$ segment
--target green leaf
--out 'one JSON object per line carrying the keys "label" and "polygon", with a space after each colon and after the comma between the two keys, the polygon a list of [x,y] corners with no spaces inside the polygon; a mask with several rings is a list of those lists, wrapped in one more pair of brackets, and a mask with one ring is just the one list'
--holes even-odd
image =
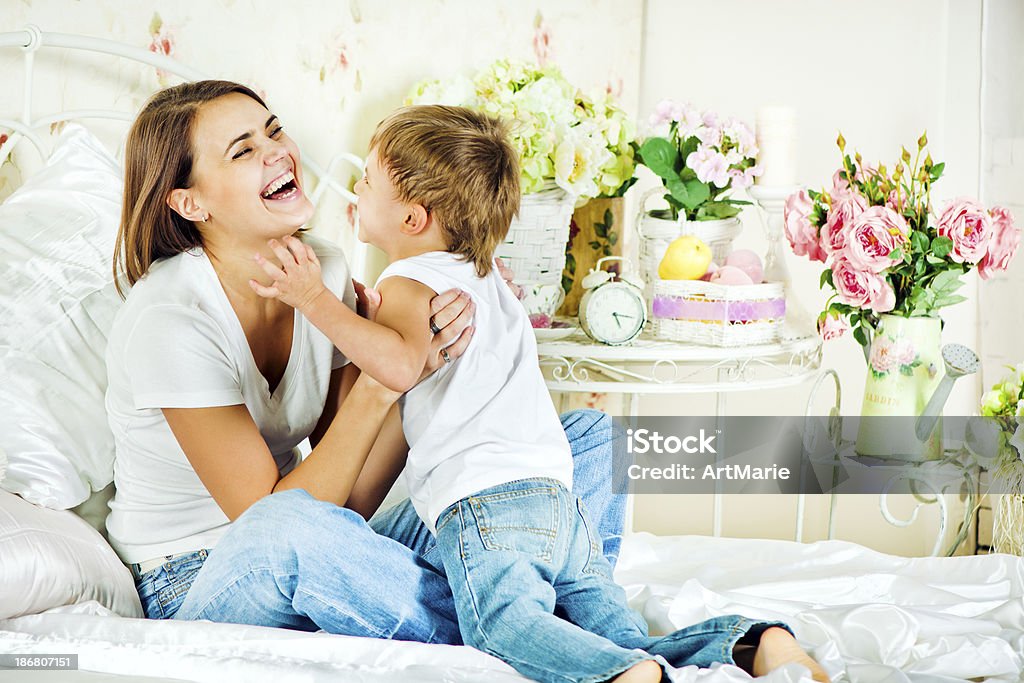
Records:
{"label": "green leaf", "polygon": [[609,233],[608,238],[609,245],[614,246],[618,241],[618,234],[613,231]]}
{"label": "green leaf", "polygon": [[573,254],[570,253],[566,255],[566,270],[572,274],[575,274],[576,270],[576,260]]}
{"label": "green leaf", "polygon": [[614,216],[610,209],[606,209],[603,217],[604,225],[609,228],[613,227],[614,223]]}
{"label": "green leaf", "polygon": [[856,341],[862,346],[867,346],[867,341],[866,334],[862,326],[858,326],[853,329],[853,335]]}
{"label": "green leaf", "polygon": [[561,282],[562,288],[565,293],[569,294],[571,290],[573,285],[574,279],[563,275]]}
{"label": "green leaf", "polygon": [[825,269],[822,273],[820,278],[819,289],[823,288],[826,283],[834,288],[833,271],[830,269]]}
{"label": "green leaf", "polygon": [[657,175],[666,180],[678,178],[675,165],[679,158],[679,152],[669,141],[663,138],[656,137],[646,140],[640,148],[641,162]]}
{"label": "green leaf", "polygon": [[697,150],[700,140],[695,136],[691,136],[685,140],[680,148],[680,161],[685,164],[686,159],[689,155]]}
{"label": "green leaf", "polygon": [[922,253],[928,251],[929,241],[927,234],[918,230],[914,230],[911,235],[911,244],[914,251]]}
{"label": "green leaf", "polygon": [[948,295],[939,297],[935,300],[934,307],[937,308],[949,306],[957,304],[967,300],[967,297],[960,295]]}
{"label": "green leaf", "polygon": [[601,223],[594,223],[594,231],[597,236],[603,238],[607,238],[608,232],[607,226]]}
{"label": "green leaf", "polygon": [[683,201],[684,206],[690,210],[695,209],[709,199],[711,195],[711,191],[708,185],[695,179],[685,182],[685,188],[687,192],[687,199]]}
{"label": "green leaf", "polygon": [[931,181],[933,183],[941,177],[944,170],[945,162],[941,162],[934,165],[930,171]]}
{"label": "green leaf", "polygon": [[725,201],[713,201],[705,204],[701,207],[701,212],[706,216],[719,219],[729,218],[738,214],[741,210],[733,206],[729,203]]}
{"label": "green leaf", "polygon": [[674,199],[678,201],[680,206],[690,209],[696,206],[691,199],[689,189],[676,175],[665,179],[665,184]]}
{"label": "green leaf", "polygon": [[592,249],[597,250],[601,248],[601,243],[595,240],[589,241],[589,245]]}
{"label": "green leaf", "polygon": [[950,294],[960,288],[964,284],[960,279],[960,273],[953,270],[946,270],[938,273],[932,281],[930,287],[935,296],[946,295]]}
{"label": "green leaf", "polygon": [[931,245],[931,250],[934,255],[941,258],[946,256],[951,252],[953,245],[951,238],[940,236],[932,240]]}
{"label": "green leaf", "polygon": [[913,377],[913,370],[910,366],[906,365],[900,365],[900,374],[909,377]]}
{"label": "green leaf", "polygon": [[894,261],[902,261],[904,256],[902,249],[896,248],[889,253],[888,258]]}

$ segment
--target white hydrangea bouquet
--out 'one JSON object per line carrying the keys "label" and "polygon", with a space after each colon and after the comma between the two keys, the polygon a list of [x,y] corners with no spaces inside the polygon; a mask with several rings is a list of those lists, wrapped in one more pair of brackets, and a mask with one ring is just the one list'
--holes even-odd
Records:
{"label": "white hydrangea bouquet", "polygon": [[588,97],[568,82],[557,67],[504,59],[496,61],[471,77],[459,76],[445,80],[427,80],[414,85],[404,104],[442,104],[468,107],[513,121],[512,140],[520,155],[522,171],[522,190],[524,194],[538,192],[554,184],[575,198],[620,197],[633,183],[635,125],[615,103],[607,92]]}

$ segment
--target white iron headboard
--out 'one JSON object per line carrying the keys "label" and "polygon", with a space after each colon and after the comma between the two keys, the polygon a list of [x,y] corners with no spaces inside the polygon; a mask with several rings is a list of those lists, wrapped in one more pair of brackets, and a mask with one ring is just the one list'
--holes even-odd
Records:
{"label": "white iron headboard", "polygon": [[[19,49],[23,52],[24,74],[21,111],[8,118],[6,112],[0,111],[0,129],[11,130],[11,135],[0,147],[0,161],[6,159],[19,143],[26,140],[33,145],[43,159],[47,156],[46,146],[39,132],[57,123],[93,119],[117,120],[129,123],[134,120],[136,112],[104,108],[72,109],[38,115],[33,110],[33,94],[35,83],[35,55],[41,49],[66,49],[107,54],[151,66],[165,73],[174,75],[185,81],[201,80],[210,77],[169,57],[135,46],[94,37],[42,31],[33,24],[22,30],[0,33],[0,49]],[[309,197],[316,207],[329,189],[348,202],[355,204],[358,198],[333,176],[342,165],[351,164],[362,172],[364,161],[358,156],[345,151],[333,156],[324,168],[303,153],[303,164],[316,183]],[[365,275],[366,247],[358,241],[354,250],[349,255],[353,273],[358,277]]]}

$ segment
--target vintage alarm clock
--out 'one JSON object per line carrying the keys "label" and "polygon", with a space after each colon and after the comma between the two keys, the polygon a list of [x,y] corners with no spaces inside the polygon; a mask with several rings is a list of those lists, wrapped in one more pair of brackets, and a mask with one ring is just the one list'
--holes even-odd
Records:
{"label": "vintage alarm clock", "polygon": [[621,345],[629,343],[639,335],[647,321],[647,308],[642,289],[642,281],[635,275],[625,272],[617,276],[600,268],[603,262],[617,260],[626,263],[622,257],[606,257],[599,260],[582,281],[582,287],[586,290],[580,302],[579,315],[581,326],[585,333],[597,342],[612,345]]}

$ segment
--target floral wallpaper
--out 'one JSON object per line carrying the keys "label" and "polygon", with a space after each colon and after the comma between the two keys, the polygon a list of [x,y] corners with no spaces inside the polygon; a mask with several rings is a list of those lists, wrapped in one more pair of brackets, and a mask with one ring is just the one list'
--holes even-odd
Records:
{"label": "floral wallpaper", "polygon": [[[508,0],[480,3],[471,0],[368,2],[364,0],[313,0],[292,5],[286,13],[273,0],[144,0],[128,3],[118,0],[8,0],[0,19],[0,33],[35,24],[43,30],[96,36],[135,45],[173,58],[209,76],[241,81],[265,97],[308,157],[324,167],[334,154],[347,150],[363,156],[374,125],[401,102],[411,85],[421,80],[474,69],[503,56],[559,65],[573,82],[587,88],[601,87],[620,94],[624,109],[636,115],[643,5],[609,0],[564,0],[556,4]],[[176,76],[107,56],[51,49],[36,56],[35,113],[47,113],[68,108],[104,105],[134,113],[155,89],[178,82]],[[351,249],[354,213],[343,200],[330,195],[315,218],[315,230]],[[0,118],[21,114],[21,51],[14,48],[0,50],[0,73],[5,74],[5,87],[0,88]],[[0,199],[8,195],[39,160],[22,144],[13,157],[0,165]],[[125,126],[111,123],[89,125],[115,150]],[[339,168],[339,180],[349,183],[354,172],[348,165]]]}

